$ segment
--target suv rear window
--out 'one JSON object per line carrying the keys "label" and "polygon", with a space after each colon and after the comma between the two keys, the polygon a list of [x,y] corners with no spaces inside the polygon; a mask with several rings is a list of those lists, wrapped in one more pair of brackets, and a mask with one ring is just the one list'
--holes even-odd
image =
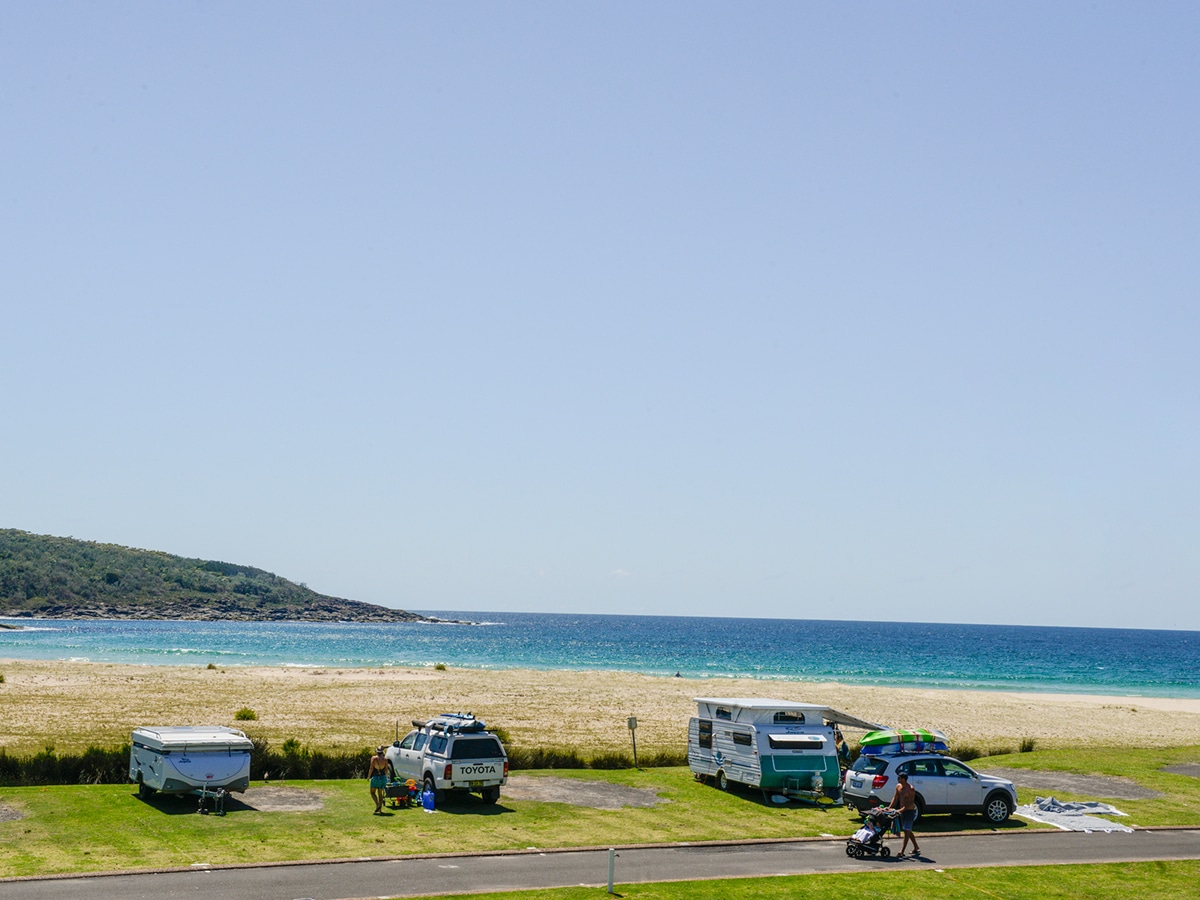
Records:
{"label": "suv rear window", "polygon": [[887,760],[881,757],[865,756],[859,756],[851,767],[851,771],[867,773],[873,775],[879,775],[886,771],[888,764]]}
{"label": "suv rear window", "polygon": [[460,737],[453,742],[451,758],[455,760],[484,759],[492,759],[501,757],[503,753],[498,740],[492,737],[475,739]]}

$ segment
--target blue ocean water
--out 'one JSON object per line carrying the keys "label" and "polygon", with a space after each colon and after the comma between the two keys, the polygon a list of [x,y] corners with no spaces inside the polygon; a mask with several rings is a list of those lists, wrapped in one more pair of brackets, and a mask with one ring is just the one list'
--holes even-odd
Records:
{"label": "blue ocean water", "polygon": [[739,677],[856,684],[1200,698],[1200,632],[1147,630],[838,621],[427,611],[429,615],[483,623],[474,625],[137,621],[24,621],[24,631],[0,630],[0,658],[67,659],[161,665],[282,665],[340,667],[433,666],[628,671],[693,678]]}

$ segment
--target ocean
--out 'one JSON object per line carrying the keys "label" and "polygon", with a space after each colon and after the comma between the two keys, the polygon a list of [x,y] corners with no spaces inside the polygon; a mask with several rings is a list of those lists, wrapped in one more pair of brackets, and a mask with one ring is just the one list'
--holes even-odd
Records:
{"label": "ocean", "polygon": [[838,621],[444,611],[423,611],[426,615],[473,621],[475,625],[138,621],[2,620],[27,626],[22,630],[0,629],[0,658],[73,660],[160,665],[371,667],[425,667],[437,664],[484,669],[615,670],[694,678],[739,677],[761,680],[837,681],[845,684],[1200,698],[1200,632],[1186,631]]}

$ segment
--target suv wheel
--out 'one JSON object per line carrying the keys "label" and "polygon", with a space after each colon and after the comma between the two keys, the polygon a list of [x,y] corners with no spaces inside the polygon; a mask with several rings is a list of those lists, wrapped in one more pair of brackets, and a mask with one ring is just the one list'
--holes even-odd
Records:
{"label": "suv wheel", "polygon": [[1001,824],[1009,818],[1013,811],[1011,800],[1001,792],[993,792],[985,801],[983,812],[985,817],[993,824]]}

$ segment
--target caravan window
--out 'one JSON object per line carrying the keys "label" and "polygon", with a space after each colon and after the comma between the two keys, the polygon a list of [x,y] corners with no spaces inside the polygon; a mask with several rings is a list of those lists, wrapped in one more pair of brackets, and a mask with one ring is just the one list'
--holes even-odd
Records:
{"label": "caravan window", "polygon": [[731,708],[727,707],[717,707],[715,710],[715,718],[724,720],[731,721],[733,717]]}
{"label": "caravan window", "polygon": [[712,749],[712,720],[702,719],[698,721],[698,743],[701,748]]}
{"label": "caravan window", "polygon": [[731,736],[734,744],[750,747],[752,743],[752,739],[751,735],[747,733],[733,732]]}
{"label": "caravan window", "polygon": [[805,720],[803,713],[795,711],[775,711],[773,718],[774,724],[804,724]]}

